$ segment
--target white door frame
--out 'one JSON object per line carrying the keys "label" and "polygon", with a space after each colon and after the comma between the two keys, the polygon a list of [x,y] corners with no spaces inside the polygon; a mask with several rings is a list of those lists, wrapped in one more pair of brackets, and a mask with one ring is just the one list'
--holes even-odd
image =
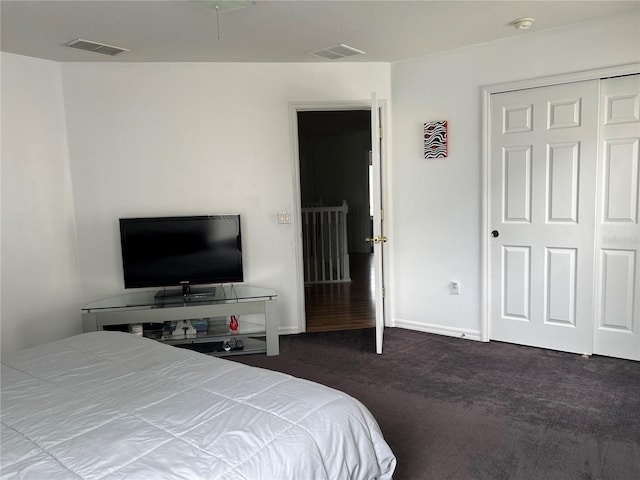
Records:
{"label": "white door frame", "polygon": [[[301,200],[299,154],[298,121],[298,112],[311,111],[367,110],[371,110],[371,98],[362,100],[344,101],[306,102],[289,102],[291,137],[291,151],[293,179],[293,200],[292,225],[295,236],[296,290],[298,309],[298,333],[306,332],[306,311],[304,291],[304,273]],[[382,162],[381,168],[382,180],[382,200],[383,210],[388,211],[389,185],[387,168],[389,155],[389,143],[388,138],[383,138],[381,150]],[[378,106],[381,111],[381,119],[380,126],[383,132],[388,132],[387,125],[387,101],[378,99]],[[385,315],[385,319],[389,319],[389,301],[388,294],[383,306]],[[390,291],[387,285],[388,274],[383,274],[383,284],[386,293]],[[385,252],[385,264],[388,264],[389,248]],[[390,235],[389,228],[390,222],[386,221],[385,231]]]}
{"label": "white door frame", "polygon": [[482,211],[481,248],[482,252],[481,267],[482,272],[481,313],[481,341],[487,341],[491,340],[490,321],[490,313],[491,309],[490,298],[490,249],[489,234],[491,230],[490,219],[490,171],[489,167],[490,155],[490,119],[491,95],[510,91],[542,87],[574,82],[640,73],[640,63],[629,64],[546,77],[503,83],[482,87],[482,110],[483,126],[482,139],[483,143],[482,150]]}

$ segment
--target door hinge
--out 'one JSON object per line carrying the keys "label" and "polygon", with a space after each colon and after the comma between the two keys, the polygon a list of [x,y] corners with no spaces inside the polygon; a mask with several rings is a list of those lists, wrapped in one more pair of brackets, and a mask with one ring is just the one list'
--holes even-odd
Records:
{"label": "door hinge", "polygon": [[383,285],[382,290],[382,298],[385,298],[385,288]]}
{"label": "door hinge", "polygon": [[380,218],[382,222],[384,219],[384,211],[382,208],[380,211]]}
{"label": "door hinge", "polygon": [[381,140],[383,137],[383,131],[382,127],[379,127],[379,130],[378,135]]}

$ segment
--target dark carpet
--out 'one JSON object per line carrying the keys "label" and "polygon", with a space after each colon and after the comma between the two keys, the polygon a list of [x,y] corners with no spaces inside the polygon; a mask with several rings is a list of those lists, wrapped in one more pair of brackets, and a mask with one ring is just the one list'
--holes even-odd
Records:
{"label": "dark carpet", "polygon": [[385,331],[384,355],[375,355],[373,329],[281,336],[279,356],[250,355],[231,358],[243,363],[287,373],[341,390],[359,399],[373,413],[398,460],[394,479],[472,480],[477,479],[506,480],[640,480],[640,363],[598,356],[585,359],[578,355],[494,342],[484,343],[388,327]]}

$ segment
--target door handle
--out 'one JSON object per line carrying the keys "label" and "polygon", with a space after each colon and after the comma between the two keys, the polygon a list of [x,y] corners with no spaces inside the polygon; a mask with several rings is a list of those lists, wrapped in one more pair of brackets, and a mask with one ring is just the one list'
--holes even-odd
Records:
{"label": "door handle", "polygon": [[499,237],[499,231],[495,230],[494,229],[491,233],[492,237],[495,238]]}
{"label": "door handle", "polygon": [[365,240],[366,242],[371,243],[377,244],[378,243],[384,243],[388,241],[388,238],[385,236],[376,236],[374,237],[366,237]]}

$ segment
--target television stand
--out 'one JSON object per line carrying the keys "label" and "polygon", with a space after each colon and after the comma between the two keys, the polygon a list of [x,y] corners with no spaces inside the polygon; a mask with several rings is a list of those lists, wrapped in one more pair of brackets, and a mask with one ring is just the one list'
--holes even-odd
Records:
{"label": "television stand", "polygon": [[[203,296],[157,296],[157,291],[143,291],[119,295],[89,303],[82,308],[83,332],[95,331],[115,326],[126,326],[143,324],[163,324],[185,320],[209,319],[209,330],[197,332],[196,336],[180,338],[151,331],[144,335],[161,342],[177,346],[212,343],[229,343],[231,339],[242,340],[243,349],[215,351],[212,355],[232,355],[256,353],[265,353],[270,356],[279,354],[279,346],[277,294],[274,290],[246,285],[225,285],[215,288],[212,294]],[[238,331],[231,331],[226,317],[231,316],[252,315],[251,320],[240,318]],[[258,319],[261,315],[265,320],[253,320],[254,314]]]}

